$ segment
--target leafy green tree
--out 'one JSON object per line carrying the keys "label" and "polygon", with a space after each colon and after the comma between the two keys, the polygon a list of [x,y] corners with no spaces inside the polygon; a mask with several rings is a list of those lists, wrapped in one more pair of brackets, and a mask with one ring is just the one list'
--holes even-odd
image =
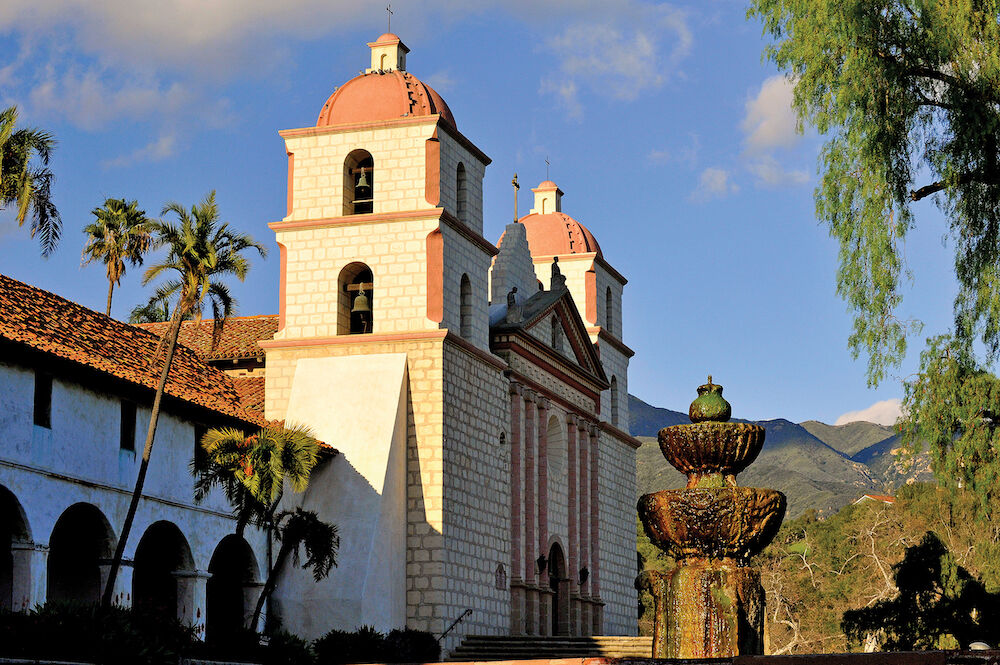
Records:
{"label": "leafy green tree", "polygon": [[304,547],[307,556],[301,566],[311,568],[317,581],[327,576],[334,565],[339,544],[336,526],[320,521],[314,512],[300,510],[277,512],[287,482],[293,491],[302,492],[307,488],[312,471],[320,460],[320,444],[308,427],[272,425],[264,428],[249,436],[234,428],[208,430],[200,443],[207,456],[202,464],[195,460],[191,467],[196,474],[195,497],[200,502],[214,487],[220,487],[233,507],[237,518],[236,534],[241,536],[248,523],[266,528],[269,546],[275,534],[280,544],[278,553],[273,563],[269,562],[268,576],[257,603],[251,625],[256,626],[266,601],[273,592],[277,575],[290,555],[298,565],[300,549]]}
{"label": "leafy green tree", "polygon": [[[961,377],[977,376],[997,359],[1000,346],[1000,11],[996,0],[751,0],[748,15],[762,19],[765,32],[775,40],[764,52],[794,83],[794,107],[801,125],[810,124],[827,137],[820,158],[821,181],[815,192],[817,214],[841,245],[836,287],[854,312],[854,328],[849,340],[853,354],[867,353],[869,384],[878,384],[906,354],[908,334],[918,331],[920,323],[899,317],[901,279],[910,275],[904,252],[907,233],[917,224],[913,204],[931,196],[949,220],[959,291],[954,304],[955,327],[950,335],[933,341],[924,355],[918,380],[907,389],[907,444],[916,449],[926,405],[937,403],[949,409],[948,395],[962,395],[949,417],[922,432],[937,450],[939,476],[949,481],[949,470],[969,465],[973,447],[983,465],[997,466],[1000,460],[992,451],[1000,440],[977,429],[982,422],[965,414],[966,392],[978,388]],[[933,366],[945,348],[960,380],[940,382]],[[989,492],[980,482],[998,472],[994,469],[983,476],[973,474],[962,479],[982,495]],[[974,344],[981,344],[983,358],[977,361]],[[994,401],[989,412],[1000,412]]]}
{"label": "leafy green tree", "polygon": [[164,358],[159,381],[154,398],[148,430],[136,483],[112,562],[102,598],[102,606],[110,606],[118,572],[142,492],[151,454],[164,391],[183,318],[190,315],[200,318],[204,309],[210,305],[213,315],[216,333],[220,332],[225,319],[231,315],[235,302],[228,289],[218,278],[231,275],[243,282],[251,265],[244,252],[253,249],[264,257],[267,250],[250,236],[231,230],[228,224],[220,222],[214,190],[201,203],[193,205],[189,211],[178,203],[167,203],[161,214],[175,213],[180,224],[160,220],[153,223],[157,246],[166,246],[167,254],[163,261],[148,268],[143,279],[146,284],[166,273],[174,272],[176,277],[165,282],[157,289],[155,298],[177,300],[171,322],[161,342]]}
{"label": "leafy green tree", "polygon": [[[18,226],[23,226],[30,211],[33,215],[30,229],[32,238],[38,236],[44,256],[48,257],[57,245],[61,232],[61,218],[51,198],[51,184],[54,176],[47,167],[55,141],[50,133],[34,128],[16,128],[19,113],[14,105],[0,111],[0,210],[13,205]],[[33,164],[36,156],[41,165]]]}
{"label": "leafy green tree", "polygon": [[142,264],[144,255],[152,246],[152,221],[146,215],[145,211],[138,208],[137,200],[127,201],[123,199],[107,198],[102,206],[91,211],[96,220],[84,228],[84,232],[87,236],[87,242],[83,250],[83,265],[98,261],[105,263],[109,286],[106,310],[106,315],[110,317],[113,292],[115,286],[120,284],[121,279],[126,273],[126,261],[134,267]]}
{"label": "leafy green tree", "polygon": [[894,578],[899,591],[896,597],[879,601],[871,605],[844,613],[843,630],[850,640],[859,641],[868,633],[881,636],[881,649],[887,651],[967,648],[971,642],[981,640],[997,643],[997,620],[1000,616],[1000,596],[988,593],[981,583],[959,564],[938,536],[928,531],[919,543],[907,549],[903,560],[894,567]]}

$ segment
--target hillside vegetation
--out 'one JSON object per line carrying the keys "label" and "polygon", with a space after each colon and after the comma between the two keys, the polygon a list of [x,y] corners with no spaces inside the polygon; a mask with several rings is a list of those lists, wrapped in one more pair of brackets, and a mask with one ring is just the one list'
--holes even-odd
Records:
{"label": "hillside vegetation", "polygon": [[[783,418],[758,422],[766,431],[764,447],[754,464],[738,477],[740,485],[772,488],[784,492],[788,500],[788,517],[794,518],[813,508],[819,516],[830,515],[867,493],[892,494],[905,483],[933,480],[927,455],[920,455],[912,461],[899,456],[899,440],[891,428],[869,423],[853,423],[834,427],[812,420],[798,425]],[[643,443],[637,454],[637,481],[639,494],[682,487],[685,479],[664,460],[654,437],[660,428],[690,422],[686,414],[652,406],[630,395],[631,432]]]}

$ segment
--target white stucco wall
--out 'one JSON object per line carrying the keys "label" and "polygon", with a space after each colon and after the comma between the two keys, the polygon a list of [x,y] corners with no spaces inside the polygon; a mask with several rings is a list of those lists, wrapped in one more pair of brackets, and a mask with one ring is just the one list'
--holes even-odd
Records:
{"label": "white stucco wall", "polygon": [[[5,405],[0,416],[0,485],[12,493],[23,511],[33,547],[29,606],[46,601],[45,565],[49,540],[57,520],[72,504],[85,503],[95,506],[107,520],[116,540],[119,536],[133,489],[151,410],[138,406],[136,420],[136,452],[121,450],[119,443],[121,397],[56,375],[52,381],[51,428],[33,425],[34,369],[0,359],[0,404]],[[161,413],[144,490],[125,552],[125,560],[132,560],[144,533],[154,523],[165,520],[177,526],[190,549],[200,591],[185,612],[193,623],[204,623],[205,610],[204,586],[211,558],[220,541],[234,531],[235,521],[221,492],[215,492],[199,505],[193,500],[193,478],[189,469],[195,446],[194,424],[167,410]],[[249,528],[245,535],[258,560],[258,581],[264,574],[264,539],[261,533]],[[118,580],[119,602],[131,603],[131,567],[125,566]]]}
{"label": "white stucco wall", "polygon": [[334,445],[341,454],[315,471],[308,490],[302,496],[288,495],[288,505],[300,505],[339,527],[338,565],[327,578],[317,583],[309,572],[289,566],[283,573],[274,596],[274,609],[286,626],[305,638],[317,638],[332,628],[352,630],[363,625],[373,625],[381,632],[406,626],[406,353],[321,358],[302,358],[297,361],[286,419],[291,422],[309,425],[320,439]]}

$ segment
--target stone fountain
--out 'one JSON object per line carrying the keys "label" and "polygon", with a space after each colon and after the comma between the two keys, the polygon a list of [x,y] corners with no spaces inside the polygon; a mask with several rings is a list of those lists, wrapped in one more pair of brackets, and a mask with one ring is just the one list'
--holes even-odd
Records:
{"label": "stone fountain", "polygon": [[637,506],[640,519],[653,544],[675,558],[676,566],[668,572],[645,571],[636,579],[636,587],[650,591],[654,600],[655,615],[652,657],[657,658],[721,658],[764,653],[765,596],[758,569],[751,566],[748,559],[768,546],[780,526],[787,503],[779,491],[738,486],[735,477],[754,461],[764,445],[765,429],[759,425],[729,422],[732,408],[722,396],[722,386],[713,383],[710,375],[707,384],[698,387],[698,395],[688,411],[692,424],[662,428],[657,438],[664,457],[688,478],[686,489],[661,491],[641,496]]}

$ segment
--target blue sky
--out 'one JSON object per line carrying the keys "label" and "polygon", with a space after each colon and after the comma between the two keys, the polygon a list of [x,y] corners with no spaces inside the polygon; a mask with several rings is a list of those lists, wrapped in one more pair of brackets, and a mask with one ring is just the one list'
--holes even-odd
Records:
{"label": "blue sky", "polygon": [[[630,279],[624,301],[625,341],[637,351],[630,369],[630,392],[655,405],[684,411],[708,373],[724,385],[737,417],[834,420],[902,395],[900,378],[914,372],[923,337],[948,329],[955,287],[944,219],[928,199],[917,205],[917,227],[907,239],[906,256],[912,273],[899,314],[925,322],[904,365],[876,390],[866,387],[864,358],[852,360],[846,346],[852,318],[834,290],[838,247],[815,218],[813,201],[820,136],[796,133],[788,82],[759,57],[765,44],[759,24],[746,20],[744,3],[724,1],[656,3],[639,0],[398,1],[393,7],[393,29],[411,49],[407,69],[436,88],[449,102],[461,131],[493,158],[485,183],[486,237],[496,241],[512,214],[511,174],[530,186],[544,179],[549,157],[552,177],[566,193],[562,209],[588,226],[599,240],[606,258]],[[286,160],[278,129],[312,126],[329,93],[369,64],[366,43],[386,30],[384,3],[365,0],[171,0],[135,3],[131,0],[6,0],[0,8],[0,105],[18,104],[24,124],[49,129],[60,141],[53,160],[55,199],[64,221],[63,241],[53,256],[44,261],[25,229],[17,229],[8,210],[0,213],[0,271],[102,311],[108,286],[101,266],[81,267],[79,256],[91,210],[109,196],[135,199],[154,216],[168,200],[188,206],[215,189],[224,219],[274,248],[267,224],[285,215]],[[277,251],[256,263],[246,283],[235,287],[240,314],[274,313],[277,308]],[[115,293],[113,315],[122,318],[150,293],[133,269]]]}

